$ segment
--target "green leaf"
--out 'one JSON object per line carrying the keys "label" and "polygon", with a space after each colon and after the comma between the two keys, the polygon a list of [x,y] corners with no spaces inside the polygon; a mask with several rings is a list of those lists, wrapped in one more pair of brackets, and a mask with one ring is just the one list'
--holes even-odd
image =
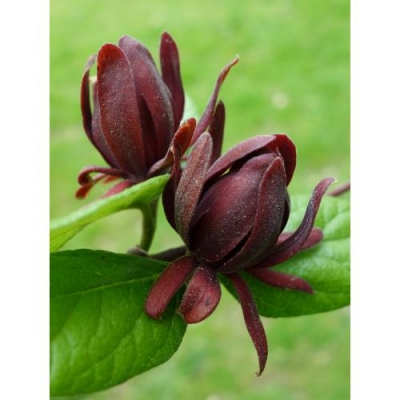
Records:
{"label": "green leaf", "polygon": [[165,263],[137,256],[117,254],[101,251],[77,250],[54,253],[50,255],[51,269],[50,277],[51,289],[50,312],[51,396],[63,396],[81,394],[105,389],[121,383],[132,377],[163,363],[171,357],[179,347],[186,330],[186,325],[183,320],[175,311],[178,305],[178,298],[172,301],[161,320],[156,321],[148,317],[144,311],[145,299],[154,281],[165,267]]}
{"label": "green leaf", "polygon": [[[324,234],[324,238],[317,246],[301,252],[289,260],[273,268],[274,270],[301,277],[311,284],[315,292],[313,295],[297,291],[281,289],[267,285],[246,273],[242,275],[246,280],[252,292],[260,314],[267,317],[289,317],[329,311],[349,305],[350,301],[350,205],[349,200],[344,197],[336,197],[326,196],[322,201],[314,226],[321,228]],[[303,217],[309,198],[305,195],[291,198],[292,208],[291,216],[286,231],[294,231],[299,225]],[[232,285],[225,278],[221,277],[225,285],[232,294],[237,297]]]}
{"label": "green leaf", "polygon": [[125,209],[134,208],[141,208],[159,197],[170,175],[164,175],[155,177],[125,190],[118,194],[102,199],[97,200],[65,217],[52,221],[50,225],[50,251],[52,252],[61,248],[66,242],[72,238],[87,225],[109,215]]}

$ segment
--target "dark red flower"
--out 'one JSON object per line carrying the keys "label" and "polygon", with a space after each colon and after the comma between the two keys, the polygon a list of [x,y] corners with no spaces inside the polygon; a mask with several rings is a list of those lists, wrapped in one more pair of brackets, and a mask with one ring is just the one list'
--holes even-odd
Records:
{"label": "dark red flower", "polygon": [[[105,195],[117,193],[126,188],[151,177],[167,172],[173,161],[172,153],[168,151],[172,145],[179,148],[183,154],[199,135],[208,128],[215,110],[219,89],[231,66],[237,62],[237,58],[224,68],[219,77],[213,93],[204,113],[196,126],[194,118],[181,125],[184,110],[185,98],[180,72],[179,54],[176,44],[168,33],[162,33],[160,48],[160,74],[148,49],[135,39],[125,36],[119,40],[118,45],[110,44],[103,45],[96,56],[92,56],[86,66],[81,87],[81,107],[84,129],[88,137],[110,167],[93,166],[84,168],[79,175],[78,181],[81,186],[75,195],[79,198],[83,198],[94,184],[101,180],[106,182],[119,178],[123,179]],[[97,59],[97,74],[92,86],[92,105],[90,99],[90,86],[89,71]],[[95,177],[91,178],[91,173],[98,173]]]}
{"label": "dark red flower", "polygon": [[[296,148],[286,135],[257,136],[242,142],[218,159],[220,150],[213,150],[213,137],[220,137],[223,127],[223,119],[216,110],[213,121],[220,127],[212,135],[205,133],[198,139],[187,161],[185,169],[181,170],[179,149],[175,154],[175,161],[171,177],[164,191],[163,204],[169,222],[179,234],[187,247],[187,254],[171,263],[155,283],[148,296],[145,308],[148,315],[154,318],[160,318],[170,300],[184,283],[188,282],[179,310],[187,323],[197,323],[209,316],[219,303],[221,292],[217,274],[223,274],[231,281],[237,292],[243,311],[245,322],[259,356],[259,375],[264,369],[267,358],[267,339],[253,297],[240,272],[246,272],[266,283],[277,287],[313,293],[311,286],[302,279],[275,271],[269,268],[287,260],[304,248],[314,245],[322,239],[322,232],[313,226],[322,197],[334,179],[325,178],[315,187],[301,224],[295,232],[282,234],[290,214],[290,203],[287,188],[294,173],[296,162]],[[223,114],[223,106],[219,105],[219,112]]]}

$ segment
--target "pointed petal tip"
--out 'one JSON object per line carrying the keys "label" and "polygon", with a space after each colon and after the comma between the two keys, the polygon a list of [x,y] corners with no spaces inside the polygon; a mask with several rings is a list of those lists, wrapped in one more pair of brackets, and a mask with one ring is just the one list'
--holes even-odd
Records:
{"label": "pointed petal tip", "polygon": [[241,305],[246,326],[257,353],[259,364],[259,370],[256,376],[260,376],[264,372],[268,357],[268,345],[266,335],[253,297],[247,284],[239,274],[236,273],[225,275],[233,284],[239,299]]}
{"label": "pointed petal tip", "polygon": [[166,31],[164,31],[161,35],[161,40],[164,41],[170,41],[174,42],[174,41],[171,35]]}

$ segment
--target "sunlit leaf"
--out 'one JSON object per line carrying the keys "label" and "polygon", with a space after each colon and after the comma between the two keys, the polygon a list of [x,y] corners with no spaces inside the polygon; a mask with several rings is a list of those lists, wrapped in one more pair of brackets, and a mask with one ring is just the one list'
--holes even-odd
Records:
{"label": "sunlit leaf", "polygon": [[65,217],[52,221],[50,227],[50,251],[55,251],[59,249],[87,225],[107,216],[125,209],[136,208],[140,208],[158,198],[162,191],[168,179],[169,175],[163,175],[148,180],[123,191],[120,193],[106,198],[97,200],[92,203],[85,206]]}
{"label": "sunlit leaf", "polygon": [[175,313],[179,299],[173,300],[161,319],[156,321],[148,317],[144,312],[144,305],[149,289],[164,267],[165,263],[137,256],[117,254],[101,251],[78,250],[53,253],[51,257],[51,298],[50,302],[51,320],[51,365],[50,374],[52,396],[62,396],[93,392],[108,388],[123,382],[168,360],[179,347],[187,326],[181,317]]}

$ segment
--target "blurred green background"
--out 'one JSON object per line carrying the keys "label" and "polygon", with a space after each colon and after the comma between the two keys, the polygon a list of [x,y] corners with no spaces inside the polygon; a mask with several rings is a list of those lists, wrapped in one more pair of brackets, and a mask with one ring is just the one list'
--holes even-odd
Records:
{"label": "blurred green background", "polygon": [[[165,29],[173,36],[179,47],[182,73],[185,89],[201,112],[206,105],[219,71],[238,53],[241,61],[232,70],[225,82],[220,96],[225,102],[227,110],[224,151],[240,141],[257,134],[287,133],[297,145],[298,159],[297,169],[290,187],[290,193],[309,193],[322,177],[335,176],[341,184],[350,177],[350,91],[349,87],[350,5],[348,0],[246,0],[205,0],[201,2],[152,0],[142,1],[116,0],[112,2],[88,0],[52,0],[50,20],[50,99],[51,103],[50,166],[50,217],[55,218],[64,216],[98,197],[107,188],[100,184],[85,201],[75,200],[76,178],[81,167],[89,165],[105,165],[83,132],[79,107],[80,80],[87,58],[107,42],[115,43],[124,34],[136,37],[148,47],[158,63],[159,36]],[[257,362],[256,354],[246,330],[239,305],[225,290],[221,303],[211,317],[199,325],[190,326],[181,347],[171,360],[159,367],[112,389],[83,397],[94,400],[117,399],[193,399],[216,400],[247,399],[340,400],[349,398],[350,377],[349,356],[349,312],[348,308],[328,313],[289,319],[264,319],[270,348],[270,353],[266,371],[262,377],[256,378]],[[96,248],[123,253],[140,241],[140,214],[135,211],[127,211],[94,223],[76,236],[64,249]],[[152,248],[154,252],[182,244],[180,240],[166,222],[160,209],[159,227]]]}

